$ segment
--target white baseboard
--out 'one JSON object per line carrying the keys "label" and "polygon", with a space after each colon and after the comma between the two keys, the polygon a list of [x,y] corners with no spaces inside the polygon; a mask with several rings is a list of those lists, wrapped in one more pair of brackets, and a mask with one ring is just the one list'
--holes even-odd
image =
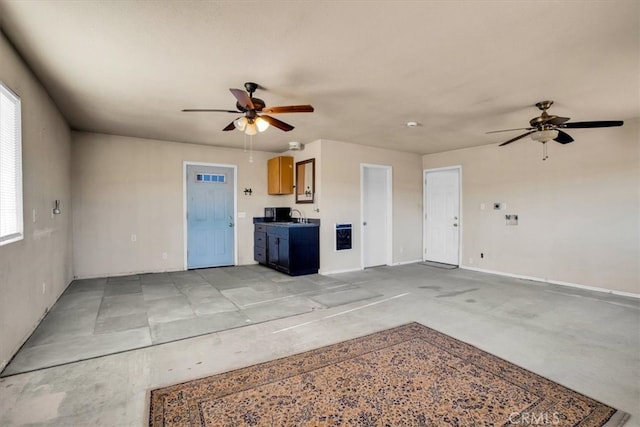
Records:
{"label": "white baseboard", "polygon": [[570,287],[606,293],[622,296],[636,298],[640,298],[640,294],[597,287],[573,283],[536,277],[503,272],[460,265],[459,268],[474,271],[502,276],[534,281]]}
{"label": "white baseboard", "polygon": [[319,269],[318,274],[326,275],[335,274],[346,273],[358,271],[362,271],[364,269],[360,268],[352,268],[350,269],[332,270],[326,271],[320,270]]}
{"label": "white baseboard", "polygon": [[393,265],[395,266],[400,265],[412,264],[422,262],[424,261],[421,259],[416,259],[418,260],[403,261],[394,263]]}
{"label": "white baseboard", "polygon": [[[345,269],[325,271],[321,270],[320,269],[319,274],[329,275],[330,274],[336,274],[353,272],[358,271],[362,271],[365,269],[361,268],[353,268],[349,269]],[[418,260],[414,260],[398,262],[392,264],[382,265],[379,267],[390,266],[396,266],[408,264],[412,264],[423,261],[419,259]]]}
{"label": "white baseboard", "polygon": [[112,277],[120,277],[133,275],[152,274],[165,273],[186,271],[180,268],[176,268],[174,269],[168,269],[160,271],[152,271],[144,270],[128,272],[124,272],[108,274],[103,274],[93,275],[93,274],[78,276],[74,276],[71,280],[79,280],[92,279]]}

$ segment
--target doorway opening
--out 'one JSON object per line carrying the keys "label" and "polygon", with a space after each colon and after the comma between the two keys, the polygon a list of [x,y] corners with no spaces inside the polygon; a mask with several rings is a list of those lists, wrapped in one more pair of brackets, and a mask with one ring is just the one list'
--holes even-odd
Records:
{"label": "doorway opening", "polygon": [[392,167],[383,165],[361,164],[361,263],[362,269],[382,265],[392,265]]}
{"label": "doorway opening", "polygon": [[460,262],[460,239],[462,228],[461,207],[461,166],[424,170],[424,212],[423,261],[458,266]]}

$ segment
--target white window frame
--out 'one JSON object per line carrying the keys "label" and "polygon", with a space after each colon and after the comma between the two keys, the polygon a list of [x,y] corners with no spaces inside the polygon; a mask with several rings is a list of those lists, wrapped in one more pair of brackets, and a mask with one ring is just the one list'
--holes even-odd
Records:
{"label": "white window frame", "polygon": [[22,168],[21,113],[21,98],[0,81],[0,246],[24,239],[23,209]]}

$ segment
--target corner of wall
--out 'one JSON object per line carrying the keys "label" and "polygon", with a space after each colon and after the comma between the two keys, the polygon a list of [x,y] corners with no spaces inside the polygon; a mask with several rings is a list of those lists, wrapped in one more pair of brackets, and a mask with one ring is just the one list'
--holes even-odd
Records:
{"label": "corner of wall", "polygon": [[[0,33],[0,79],[13,89],[22,99],[22,141],[24,236],[23,240],[0,247],[0,293],[8,297],[0,299],[0,359],[4,365],[26,340],[71,281],[73,272],[71,213],[71,138],[68,124],[36,77],[7,40],[4,33]],[[54,200],[60,200],[61,215],[53,215]]]}

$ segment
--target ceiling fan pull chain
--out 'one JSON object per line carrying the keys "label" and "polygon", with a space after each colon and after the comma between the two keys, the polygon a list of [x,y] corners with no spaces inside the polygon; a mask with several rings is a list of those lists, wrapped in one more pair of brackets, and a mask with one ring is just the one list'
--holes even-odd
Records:
{"label": "ceiling fan pull chain", "polygon": [[543,161],[548,159],[548,148],[545,141],[544,143],[543,141],[543,157],[542,159]]}
{"label": "ceiling fan pull chain", "polygon": [[253,153],[252,149],[253,141],[252,143],[253,137],[252,135],[249,135],[250,145],[250,146],[249,162],[252,163],[253,163]]}

